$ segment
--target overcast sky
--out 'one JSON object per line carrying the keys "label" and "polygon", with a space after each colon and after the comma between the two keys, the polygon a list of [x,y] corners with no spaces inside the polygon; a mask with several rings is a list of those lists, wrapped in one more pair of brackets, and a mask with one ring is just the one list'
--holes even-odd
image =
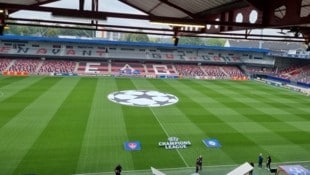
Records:
{"label": "overcast sky", "polygon": [[[114,12],[122,13],[139,14],[143,15],[144,13],[133,8],[117,0],[99,0],[99,11]],[[62,20],[61,18],[57,17],[57,18],[50,15],[50,13],[45,12],[23,11],[25,10],[21,11],[18,11],[11,15],[11,17],[20,17],[34,19],[53,19]],[[150,25],[151,24],[147,21],[140,20],[118,19],[112,18],[108,18],[108,20],[104,22],[107,24],[116,25],[126,25],[145,26],[146,24]],[[78,9],[79,7],[79,1],[77,0],[62,0],[55,2],[44,5],[44,6],[53,7],[65,8],[74,9]],[[84,8],[87,10],[91,10],[91,0],[85,0],[85,4]],[[83,21],[80,19],[74,19],[70,18],[70,21]],[[68,18],[64,18],[63,20],[68,20]]]}

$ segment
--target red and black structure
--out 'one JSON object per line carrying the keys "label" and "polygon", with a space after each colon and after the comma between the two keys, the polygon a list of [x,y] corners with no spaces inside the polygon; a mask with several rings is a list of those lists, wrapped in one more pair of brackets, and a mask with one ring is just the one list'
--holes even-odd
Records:
{"label": "red and black structure", "polygon": [[[30,25],[41,26],[55,26],[55,24],[70,24],[65,28],[79,28],[89,30],[99,30],[132,33],[143,33],[157,35],[168,35],[174,37],[177,42],[178,36],[209,37],[215,37],[245,39],[287,41],[304,42],[309,45],[310,37],[310,0],[217,0],[210,0],[206,1],[196,0],[187,1],[167,0],[148,0],[146,4],[145,1],[127,0],[118,0],[144,13],[145,14],[134,14],[114,12],[100,11],[98,0],[91,0],[90,10],[85,10],[86,0],[76,0],[71,3],[78,3],[78,9],[61,8],[41,6],[48,3],[55,2],[58,0],[42,0],[38,1],[30,0],[25,0],[18,3],[11,3],[4,0],[0,0],[0,9],[7,10],[9,15],[0,17],[2,27],[4,23],[9,24]],[[108,18],[114,18],[144,20],[155,22],[174,24],[199,25],[204,25],[206,28],[192,29],[177,27],[165,28],[151,27],[147,26],[139,27],[134,25],[130,26],[122,25],[108,25],[99,21],[110,19]],[[34,11],[49,12],[54,16],[58,16],[87,19],[89,22],[76,22],[60,20],[55,20],[32,18],[11,18],[11,14],[20,10],[27,10]],[[290,34],[284,35],[252,34],[252,29],[264,29],[266,28],[280,29]],[[104,5],[105,1],[101,0],[100,5]],[[65,25],[57,25],[57,27],[62,27]],[[237,33],[233,31],[244,31]]]}

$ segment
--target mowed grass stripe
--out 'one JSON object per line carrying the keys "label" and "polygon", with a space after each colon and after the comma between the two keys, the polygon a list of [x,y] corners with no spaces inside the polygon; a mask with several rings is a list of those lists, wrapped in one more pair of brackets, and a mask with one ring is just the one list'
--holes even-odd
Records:
{"label": "mowed grass stripe", "polygon": [[[287,100],[292,101],[296,101],[297,103],[302,102],[301,106],[302,105],[309,106],[310,104],[310,100],[305,95],[298,92],[295,92],[291,90],[283,88],[273,86],[261,83],[261,82],[250,81],[246,81],[245,84],[250,84],[260,89],[260,94],[267,94],[265,95],[272,94],[273,96],[277,96],[279,98],[275,98],[283,102],[284,102]],[[240,82],[231,82],[231,84],[237,84]],[[269,96],[267,96],[267,98],[272,98]],[[225,83],[227,82],[223,82],[221,83]],[[241,86],[240,88],[242,88]]]}
{"label": "mowed grass stripe", "polygon": [[[19,113],[23,111],[26,107],[34,101],[41,95],[60,80],[58,78],[52,79],[43,78],[45,79],[38,79],[38,81],[30,81],[30,84],[28,83],[24,84],[26,85],[22,85],[16,86],[18,85],[14,83],[16,87],[14,89],[18,89],[16,94],[13,95],[0,102],[0,109],[1,113],[0,122],[0,128],[13,118],[15,116]],[[26,81],[29,79],[25,79]]]}
{"label": "mowed grass stripe", "polygon": [[[291,154],[293,155],[288,158],[287,154],[283,155],[279,154],[278,157],[279,159],[276,161],[285,161],[292,160],[292,156],[294,155],[298,157],[302,156],[306,152],[309,147],[309,144],[305,144],[305,142],[309,142],[305,139],[309,137],[309,133],[303,131],[276,118],[269,114],[267,110],[262,110],[258,109],[254,106],[250,106],[250,105],[241,101],[237,98],[226,97],[224,90],[218,90],[224,85],[220,82],[217,86],[219,88],[212,88],[212,89],[202,85],[204,88],[208,88],[208,91],[212,92],[217,93],[219,98],[223,99],[227,99],[220,102],[227,107],[233,106],[232,105],[241,107],[243,108],[233,108],[234,110],[239,112],[241,115],[245,116],[266,128],[267,128],[271,131],[266,138],[266,133],[251,133],[252,137],[257,137],[262,145],[266,144],[267,145],[275,145],[280,143],[289,145],[297,151]],[[273,128],[285,128],[288,130],[293,130],[295,131],[287,132],[278,131]],[[266,119],[261,120],[261,118],[266,118],[266,116],[269,120],[269,122],[266,122]],[[201,82],[195,81],[194,83],[201,84]],[[296,133],[300,137],[296,138]],[[231,91],[229,88],[225,91]],[[240,94],[241,97],[246,95]],[[247,110],[243,110],[244,107]],[[272,151],[276,151],[274,148]],[[253,117],[253,112],[254,114],[255,117]],[[273,156],[276,158],[278,156]],[[300,160],[299,158],[295,160]]]}
{"label": "mowed grass stripe", "polygon": [[[178,131],[182,134],[184,134],[183,138],[184,137],[188,139],[192,142],[192,146],[188,149],[180,151],[187,161],[187,162],[191,162],[191,166],[195,166],[195,161],[198,155],[202,155],[207,159],[204,161],[204,165],[220,164],[218,162],[220,159],[230,163],[236,163],[223,149],[209,149],[202,143],[202,139],[208,138],[212,138],[215,136],[211,131],[217,132],[219,127],[223,122],[203,108],[200,104],[194,101],[195,97],[195,90],[189,88],[184,90],[181,83],[179,86],[179,80],[148,80],[152,81],[153,85],[161,89],[166,92],[173,94],[179,97],[179,102],[175,106],[187,119],[188,123],[179,124],[178,114],[172,114],[170,113],[162,114],[164,119],[165,114],[167,119],[171,115],[175,116],[174,121],[171,121],[170,126],[176,125],[176,127],[183,131]],[[193,125],[199,129],[199,133],[192,133],[192,127],[188,127],[188,125]],[[211,159],[208,157],[212,157],[215,156],[219,159]],[[177,86],[172,87],[170,83]],[[161,120],[165,121],[165,119]],[[163,82],[156,82],[161,81]]]}
{"label": "mowed grass stripe", "polygon": [[124,170],[133,170],[134,168],[132,158],[130,153],[124,151],[123,146],[124,141],[128,140],[125,123],[121,107],[121,105],[112,102],[107,99],[108,94],[113,92],[117,90],[115,79],[109,78],[100,78],[98,81],[92,105],[85,135],[83,140],[83,144],[76,173],[79,174],[84,173],[107,172],[111,172],[119,162],[123,166]]}
{"label": "mowed grass stripe", "polygon": [[[205,161],[210,165],[219,164],[223,164],[223,160],[225,160],[225,163],[232,164],[239,163],[245,160],[249,160],[253,152],[258,152],[262,150],[256,143],[246,137],[223,120],[219,111],[215,112],[216,108],[211,109],[204,105],[204,101],[212,100],[207,95],[203,94],[204,89],[194,89],[191,80],[187,80],[171,81],[163,80],[159,82],[156,82],[155,86],[164,86],[168,89],[175,92],[178,97],[180,97],[181,102],[177,104],[178,108],[194,123],[203,130],[208,138],[217,138],[224,146],[220,148],[222,152],[210,149],[208,150],[207,157],[220,157],[224,159],[209,159]],[[240,149],[240,143],[243,143],[247,145],[247,150],[242,150],[243,154],[241,155],[237,153]],[[222,104],[217,104],[220,109]]]}
{"label": "mowed grass stripe", "polygon": [[18,80],[23,80],[26,78],[24,77],[1,77],[0,75],[0,89],[3,87],[15,82],[20,81]]}
{"label": "mowed grass stripe", "polygon": [[[301,95],[291,91],[287,91],[286,89],[280,88],[275,89],[274,87],[268,87],[273,90],[268,93],[265,91],[266,87],[266,85],[255,82],[249,82],[241,83],[237,86],[232,83],[225,82],[221,82],[221,84],[223,84],[227,85],[235,92],[244,92],[241,94],[246,95],[254,99],[263,100],[265,104],[273,106],[273,107],[283,109],[288,112],[296,114],[300,114],[301,118],[306,116],[302,114],[310,114],[310,110],[309,106],[310,104],[310,100],[307,96]],[[255,89],[250,91],[243,88],[245,86],[251,86],[256,88]],[[283,95],[285,94],[278,94],[279,91],[283,91],[286,92],[285,96]],[[286,95],[287,94],[294,94],[294,96],[290,95],[290,96]]]}
{"label": "mowed grass stripe", "polygon": [[[88,118],[97,81],[86,78],[81,78],[77,84],[72,84],[74,87],[71,92],[63,102],[63,103],[48,124],[27,154],[19,165],[14,174],[18,175],[27,173],[44,174],[49,174],[66,175],[75,173],[79,157],[81,147]],[[72,79],[68,78],[68,82]]]}
{"label": "mowed grass stripe", "polygon": [[[243,93],[239,95],[242,96],[249,98],[253,98],[257,101],[261,103],[261,105],[256,106],[252,106],[265,116],[269,118],[269,120],[274,119],[274,122],[270,123],[271,122],[265,122],[265,125],[269,125],[268,129],[269,128],[273,128],[273,131],[279,134],[280,135],[282,134],[286,136],[285,138],[296,144],[301,145],[303,145],[306,150],[310,147],[310,142],[306,141],[308,137],[309,139],[310,133],[300,129],[300,127],[296,127],[282,120],[281,116],[274,117],[274,115],[268,111],[269,108],[262,109],[259,106],[268,104],[271,108],[275,108],[275,109],[284,111],[289,114],[292,118],[296,120],[300,120],[304,119],[305,122],[310,120],[309,117],[305,118],[304,117],[305,115],[309,115],[310,113],[306,113],[305,111],[299,109],[291,110],[292,106],[287,105],[285,102],[283,102],[273,99],[277,99],[277,97],[272,95],[273,94],[269,94],[268,97],[274,97],[267,100],[267,99],[261,96],[259,96],[251,94],[251,97],[248,96],[247,93]],[[229,91],[237,91],[239,87],[241,87],[242,85],[238,86],[238,87],[229,85]],[[240,101],[242,104],[247,107],[243,102],[238,99],[240,98],[234,98],[236,101]],[[221,82],[221,86],[227,82]],[[251,109],[251,111],[258,112],[256,111]],[[298,137],[295,136],[298,135]]]}
{"label": "mowed grass stripe", "polygon": [[[309,121],[309,118],[310,110],[309,106],[306,107],[300,100],[293,98],[285,99],[285,101],[281,98],[283,97],[278,98],[278,96],[273,95],[273,93],[269,94],[263,93],[265,92],[261,89],[261,85],[257,86],[257,83],[253,84],[254,87],[255,85],[255,91],[251,90],[244,90],[243,86],[252,86],[252,84],[243,84],[243,83],[238,86],[234,86],[233,84],[228,84],[225,82],[221,82],[224,84],[228,86],[229,86],[229,90],[236,92],[242,92],[242,100],[247,99],[252,99],[256,100],[253,102],[257,103],[256,108],[260,108],[262,110],[266,110],[270,114],[277,117],[278,119],[279,117],[281,121]],[[287,116],[289,117],[284,117],[282,116]],[[255,93],[255,92],[259,92],[260,93]],[[240,95],[238,98],[240,99]],[[308,98],[306,97],[304,96],[304,98]],[[251,104],[253,103],[249,103],[247,104]],[[278,89],[281,90],[283,89]]]}
{"label": "mowed grass stripe", "polygon": [[[3,82],[0,88],[0,92],[1,94],[0,98],[0,102],[3,101],[19,92],[33,84],[44,78],[45,77],[7,77]],[[0,77],[0,80],[3,80],[2,79],[2,77]]]}
{"label": "mowed grass stripe", "polygon": [[[190,146],[186,149],[182,149],[176,150],[181,158],[187,166],[194,166],[194,162],[198,155],[203,153],[206,149],[201,147],[201,138],[204,138],[205,136],[204,132],[188,119],[184,113],[178,109],[176,105],[169,105],[171,106],[158,107],[150,108],[154,115],[154,116],[158,121],[167,135],[167,137],[177,137],[181,140],[189,140],[195,146]],[[155,80],[142,79],[132,79],[132,80],[137,88],[138,89],[155,90],[164,93],[174,94],[174,92],[170,92],[165,88],[158,89],[151,83]],[[171,151],[170,149],[166,151]]]}
{"label": "mowed grass stripe", "polygon": [[[10,77],[11,76],[6,76],[0,75],[0,80],[4,80]],[[0,82],[0,84],[1,84],[1,83]]]}
{"label": "mowed grass stripe", "polygon": [[[272,94],[266,94],[261,90],[259,86],[252,84],[245,83],[241,83],[237,86],[233,84],[228,84],[224,82],[219,82],[217,88],[216,86],[217,91],[219,91],[225,94],[239,93],[240,94],[236,96],[234,95],[230,95],[231,98],[246,104],[248,105],[241,105],[241,106],[237,103],[232,103],[235,107],[243,110],[247,110],[248,114],[252,114],[252,115],[260,118],[262,123],[264,118],[266,122],[277,121],[278,121],[276,117],[275,116],[275,121],[274,119],[267,116],[262,115],[256,111],[254,110],[250,110],[252,109],[247,106],[252,106],[258,110],[267,112],[270,115],[274,116],[281,115],[285,116],[286,115],[290,115],[291,119],[290,120],[294,119],[295,121],[297,120],[301,120],[305,121],[302,117],[298,117],[297,114],[300,113],[305,113],[304,111],[297,109],[296,108],[295,112],[289,111],[284,108],[289,108],[289,107],[288,105],[287,107],[285,102],[277,102],[277,97]],[[243,87],[245,86],[249,86],[254,88],[251,90],[247,90]],[[289,118],[285,118],[285,120],[281,117],[281,121],[289,120]],[[226,89],[222,89],[221,87],[223,86],[227,86],[228,88]],[[259,114],[260,115],[255,115],[255,114]]]}
{"label": "mowed grass stripe", "polygon": [[[126,124],[126,128],[129,141],[141,141],[142,145],[142,151],[131,152],[133,160],[134,165],[134,169],[147,169],[151,166],[160,168],[167,167],[182,167],[186,166],[182,160],[179,156],[177,152],[164,150],[163,148],[158,147],[158,142],[167,140],[167,136],[163,130],[150,109],[145,107],[138,107],[122,106],[122,110],[124,115],[124,120]],[[130,79],[117,79],[117,85],[119,90],[137,89],[134,84]]]}
{"label": "mowed grass stripe", "polygon": [[[1,128],[0,129],[0,136],[1,140],[0,149],[1,156],[0,163],[0,174],[11,175],[15,169],[23,158],[27,153],[41,133],[45,128],[49,121],[57,111],[59,106],[61,105],[64,99],[71,90],[70,87],[71,87],[73,82],[69,82],[63,79],[58,79],[58,82],[49,88],[49,90],[45,92],[36,99],[29,104],[19,113]],[[69,88],[63,88],[68,86]],[[54,103],[47,103],[52,102]]]}
{"label": "mowed grass stripe", "polygon": [[[270,129],[297,135],[295,126],[309,134],[308,119],[292,115],[292,119],[288,118],[293,111],[280,110],[282,106],[273,106],[263,103],[270,98],[276,103],[278,97],[273,97],[265,93],[265,90],[256,90],[254,83],[245,82],[215,81],[196,81],[202,86],[200,91],[196,84],[191,82],[184,84],[182,80],[168,80],[128,79],[129,84],[121,87],[123,89],[152,89],[171,93],[178,96],[177,93],[184,94],[179,103],[188,98],[195,103],[193,108],[189,101],[179,109],[178,104],[161,108],[152,108],[144,111],[134,107],[125,107],[139,112],[129,113],[131,110],[123,110],[123,106],[108,101],[105,96],[110,92],[115,91],[119,88],[114,81],[118,81],[119,79],[108,78],[103,81],[99,78],[97,83],[89,83],[93,87],[92,92],[98,95],[87,102],[91,107],[87,109],[90,117],[84,121],[86,126],[81,128],[84,132],[77,132],[81,140],[81,150],[76,159],[76,164],[72,166],[75,172],[111,172],[117,163],[121,163],[125,171],[138,169],[149,169],[149,162],[143,161],[133,161],[132,157],[143,160],[154,159],[151,165],[160,168],[186,166],[178,159],[178,155],[157,147],[158,141],[167,140],[165,133],[162,139],[158,140],[152,138],[150,142],[139,136],[135,136],[138,132],[149,134],[148,128],[136,127],[135,123],[154,121],[147,119],[134,117],[130,115],[144,116],[143,112],[151,113],[154,120],[158,119],[169,135],[175,134],[181,138],[188,138],[197,142],[188,149],[180,151],[183,157],[194,166],[196,156],[201,152],[205,157],[204,165],[213,165],[234,164],[252,160],[256,162],[259,151],[272,154],[274,162],[307,159],[310,154]],[[75,86],[79,78],[73,77],[69,78],[63,78],[32,102],[3,126],[0,130],[0,150],[1,154],[0,167],[0,174],[12,175],[11,170],[15,168],[26,153],[30,150],[19,168],[24,170],[43,169],[57,168],[51,160],[57,156],[49,152],[43,159],[43,142],[35,139],[42,140],[42,136],[50,136],[52,140],[44,143],[54,143],[56,135],[42,133],[46,127],[51,129],[48,122],[54,115],[67,96]],[[226,154],[222,149],[228,149],[229,143],[216,136],[224,134],[231,138],[235,135],[228,135],[235,130],[239,132],[249,139],[256,143],[257,150],[249,154],[247,142],[234,143],[236,149],[231,149],[232,153]],[[142,138],[142,151],[138,151],[144,156],[135,156],[136,152],[127,152],[123,150],[123,141],[136,138]],[[213,136],[221,141],[223,147],[219,149],[208,149],[201,143],[201,138]],[[30,86],[44,77],[29,77],[4,86],[5,89],[14,84],[23,81]],[[292,92],[289,96],[296,100],[282,100],[289,104],[298,103],[294,95],[299,95]],[[302,108],[298,108],[298,115],[308,114],[304,104],[301,104]],[[259,117],[263,114],[256,111],[263,111],[266,106],[266,112],[275,118]],[[253,106],[257,110],[235,104],[234,100]],[[155,158],[148,154],[144,157],[145,145],[149,151],[159,155]],[[278,127],[270,126],[278,123],[284,122],[295,127],[287,128],[285,124]],[[163,133],[162,129],[159,124],[158,127],[151,126],[150,130]],[[130,120],[130,125],[135,131],[129,133],[125,119]],[[167,157],[171,158],[165,165],[157,166],[157,162],[164,161]],[[61,169],[47,174],[62,174],[62,168],[68,166],[64,164]],[[309,145],[309,139],[302,137],[299,142]],[[16,94],[29,86],[20,86],[21,90],[15,87]],[[220,96],[213,91],[209,91],[205,86],[219,91]],[[192,122],[184,111],[190,114],[189,116],[195,119],[196,123]],[[223,100],[229,102],[229,108],[222,104]],[[34,156],[38,147],[41,156]],[[240,90],[231,88],[230,86],[240,86]],[[233,154],[241,160],[229,158]],[[224,127],[223,122],[234,130]],[[60,123],[61,131],[66,126]],[[208,111],[214,116],[206,116]],[[255,122],[252,117],[256,118],[260,122]],[[54,149],[62,149],[62,144],[58,147]],[[30,156],[34,161],[30,165]],[[98,78],[90,78],[96,82]],[[99,109],[103,103],[104,109]],[[245,112],[250,117],[244,117]],[[127,137],[128,132],[132,137]],[[18,163],[12,164],[12,160]],[[41,157],[37,161],[36,157]],[[101,87],[105,90],[100,91]],[[199,108],[194,107],[198,104]],[[294,122],[293,118],[298,119]],[[28,79],[31,83],[25,81]],[[157,83],[162,81],[166,83]],[[258,100],[255,98],[263,98]],[[185,132],[182,128],[186,128]],[[65,155],[66,160],[68,155]]]}
{"label": "mowed grass stripe", "polygon": [[[203,111],[201,111],[200,106],[196,107],[194,102],[189,101],[188,104],[190,103],[190,105],[180,105],[185,103],[184,100],[188,101],[189,99],[183,95],[180,95],[183,88],[179,88],[175,89],[164,83],[158,81],[165,81],[163,80],[158,80],[148,79],[147,81],[151,83],[152,87],[162,92],[169,93],[175,95],[179,98],[179,103],[170,106],[158,108],[152,108],[152,109],[168,132],[170,136],[174,136],[178,137],[182,140],[189,140],[193,144],[186,149],[179,150],[180,153],[188,163],[189,166],[194,167],[195,165],[195,161],[198,155],[203,155],[207,160],[205,160],[204,165],[213,164],[217,159],[209,159],[205,157],[212,156],[209,154],[216,154],[217,157],[229,162],[234,162],[226,153],[219,149],[208,150],[204,144],[202,143],[202,139],[212,137],[204,130],[215,123],[221,122],[214,117],[208,116],[210,123],[206,124],[206,120],[205,116],[208,115]],[[179,80],[169,80],[173,83]],[[191,91],[189,88],[187,91],[188,92]]]}

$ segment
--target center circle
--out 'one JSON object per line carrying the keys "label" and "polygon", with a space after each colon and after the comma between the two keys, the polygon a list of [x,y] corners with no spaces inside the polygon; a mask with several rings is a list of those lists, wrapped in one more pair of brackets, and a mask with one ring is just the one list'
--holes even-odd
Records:
{"label": "center circle", "polygon": [[144,107],[158,107],[170,105],[174,104],[178,102],[178,97],[175,96],[171,94],[159,92],[160,91],[148,90],[126,90],[122,91],[118,91],[110,93],[107,97],[110,101],[120,104],[129,106]]}

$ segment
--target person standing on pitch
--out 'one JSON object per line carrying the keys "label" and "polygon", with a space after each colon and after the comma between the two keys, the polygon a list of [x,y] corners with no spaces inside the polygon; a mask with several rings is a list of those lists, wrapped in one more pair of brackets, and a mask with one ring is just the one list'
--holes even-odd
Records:
{"label": "person standing on pitch", "polygon": [[260,153],[258,159],[258,167],[261,168],[262,168],[263,158],[262,153]]}
{"label": "person standing on pitch", "polygon": [[249,175],[253,175],[254,167],[254,163],[252,162],[250,162],[250,164],[253,168],[249,173]]}
{"label": "person standing on pitch", "polygon": [[114,170],[115,171],[115,175],[121,175],[122,168],[121,165],[117,165]]}
{"label": "person standing on pitch", "polygon": [[271,157],[269,154],[267,157],[266,163],[266,167],[269,171],[271,169],[270,167],[271,165],[271,160],[272,162]]}
{"label": "person standing on pitch", "polygon": [[202,163],[203,159],[201,155],[196,159],[196,173],[199,173],[197,172],[202,171]]}

